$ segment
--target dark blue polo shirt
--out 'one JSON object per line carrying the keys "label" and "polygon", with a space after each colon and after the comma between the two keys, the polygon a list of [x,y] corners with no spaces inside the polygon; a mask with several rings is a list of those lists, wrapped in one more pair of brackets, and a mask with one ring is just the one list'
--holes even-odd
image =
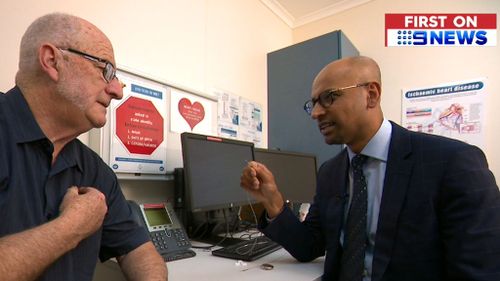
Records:
{"label": "dark blue polo shirt", "polygon": [[52,159],[53,145],[46,137],[36,122],[19,88],[15,87],[4,95],[0,94],[0,237],[18,232],[44,224],[59,215],[59,206],[67,189],[72,186],[89,186],[97,188],[106,195],[108,210],[101,229],[81,242],[77,247],[63,256],[50,266],[38,280],[60,280],[69,281],[92,280],[98,256],[103,261],[129,252],[149,239],[146,231],[135,223],[130,209],[119,187],[116,176],[97,154],[76,139],[67,144],[61,152],[53,165],[51,165]]}

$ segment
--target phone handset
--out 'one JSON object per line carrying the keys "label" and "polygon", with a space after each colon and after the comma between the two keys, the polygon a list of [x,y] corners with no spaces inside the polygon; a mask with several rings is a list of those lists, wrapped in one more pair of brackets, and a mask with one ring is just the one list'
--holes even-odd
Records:
{"label": "phone handset", "polygon": [[138,204],[133,201],[127,201],[135,214],[137,222],[148,230],[151,240],[160,254],[162,255],[165,261],[170,261],[185,258],[196,256],[196,253],[190,249],[191,245],[190,241],[184,228],[177,217],[170,202],[166,202],[151,204]]}

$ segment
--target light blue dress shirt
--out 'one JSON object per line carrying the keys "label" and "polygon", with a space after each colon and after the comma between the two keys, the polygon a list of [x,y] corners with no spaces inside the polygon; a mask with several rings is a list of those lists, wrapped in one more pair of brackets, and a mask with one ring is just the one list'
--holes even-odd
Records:
{"label": "light blue dress shirt", "polygon": [[[365,275],[362,281],[371,281],[372,267],[375,239],[381,202],[389,148],[392,129],[390,122],[386,119],[384,119],[379,129],[369,142],[363,149],[360,154],[364,155],[369,157],[363,166],[363,170],[367,184],[368,205],[367,206],[367,230],[368,243],[365,255]],[[352,168],[349,168],[349,201],[346,207],[344,222],[344,226],[346,221],[349,207],[351,203],[352,191],[353,187],[352,182]],[[347,147],[350,162],[356,154]],[[344,232],[342,229],[341,236],[341,244],[343,244],[344,238]]]}

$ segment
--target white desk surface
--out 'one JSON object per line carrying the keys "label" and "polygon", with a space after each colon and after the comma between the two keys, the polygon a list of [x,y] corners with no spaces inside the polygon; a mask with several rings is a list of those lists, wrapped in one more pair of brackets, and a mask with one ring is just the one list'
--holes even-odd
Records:
{"label": "white desk surface", "polygon": [[[237,281],[257,280],[260,281],[278,281],[282,280],[291,281],[305,281],[320,280],[323,273],[324,257],[319,258],[311,262],[305,263],[301,263],[297,261],[285,250],[281,249],[258,259],[252,262],[245,262],[247,265],[237,265],[238,261],[231,259],[214,256],[208,251],[201,249],[193,249],[197,255],[191,258],[168,262],[169,280],[176,281],[192,281],[196,280],[211,281],[238,280]],[[264,263],[272,264],[274,268],[270,270],[264,270],[259,267]]]}

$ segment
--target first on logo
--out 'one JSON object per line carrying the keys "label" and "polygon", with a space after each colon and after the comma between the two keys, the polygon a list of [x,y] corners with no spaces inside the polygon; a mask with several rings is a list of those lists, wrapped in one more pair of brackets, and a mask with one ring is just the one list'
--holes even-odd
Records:
{"label": "first on logo", "polygon": [[385,46],[393,47],[416,46],[496,46],[497,38],[497,34],[496,14],[385,14]]}

